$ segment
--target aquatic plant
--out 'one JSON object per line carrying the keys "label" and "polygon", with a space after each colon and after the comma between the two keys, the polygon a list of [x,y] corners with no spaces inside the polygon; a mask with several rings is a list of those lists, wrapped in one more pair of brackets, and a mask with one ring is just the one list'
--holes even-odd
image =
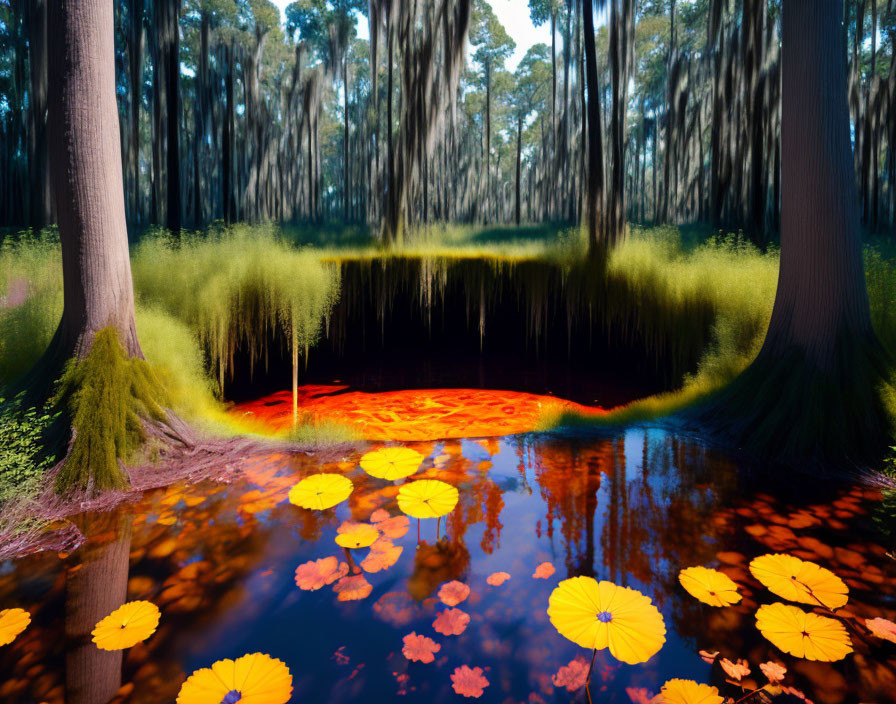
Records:
{"label": "aquatic plant", "polygon": [[165,414],[160,404],[164,402],[164,391],[145,360],[127,357],[114,328],[106,328],[96,333],[91,351],[85,359],[70,361],[63,374],[53,405],[64,410],[74,431],[68,452],[55,480],[56,491],[63,492],[75,486],[89,492],[128,487],[129,481],[118,461],[127,459],[145,438],[143,423],[148,419],[162,420]]}
{"label": "aquatic plant", "polygon": [[291,503],[302,508],[317,510],[324,510],[338,504],[347,499],[352,492],[353,486],[351,480],[341,474],[327,473],[319,473],[303,479],[291,488],[288,496]]}
{"label": "aquatic plant", "polygon": [[261,653],[246,654],[235,660],[226,659],[218,661],[209,668],[203,668],[194,672],[183,684],[177,698],[177,704],[207,704],[211,702],[226,702],[233,704],[241,700],[263,702],[267,704],[285,704],[290,700],[292,693],[292,676],[288,668],[282,661]]}
{"label": "aquatic plant", "polygon": [[439,480],[428,480],[424,479],[404,484],[400,487],[398,495],[398,507],[406,514],[417,519],[430,518],[437,518],[451,512],[457,504],[459,496],[458,490],[451,485]]}
{"label": "aquatic plant", "polygon": [[828,662],[840,660],[853,651],[849,635],[840,621],[804,611],[798,607],[777,602],[773,604],[760,606],[756,614],[756,624],[762,635],[782,651],[797,657],[809,660]]}
{"label": "aquatic plant", "polygon": [[651,600],[636,590],[587,577],[574,577],[563,580],[551,594],[548,607],[548,616],[560,635],[589,650],[596,651],[608,648],[614,658],[630,665],[646,662],[660,651],[666,641],[666,625],[661,614]]}
{"label": "aquatic plant", "polygon": [[335,540],[336,544],[343,548],[352,549],[357,549],[369,547],[381,536],[379,532],[373,525],[348,521],[339,526]]}
{"label": "aquatic plant", "polygon": [[683,569],[679,574],[679,581],[686,591],[700,601],[711,606],[723,607],[738,603],[742,598],[738,591],[737,585],[728,576],[721,572],[700,566]]}
{"label": "aquatic plant", "polygon": [[160,618],[159,608],[151,602],[141,600],[128,602],[116,609],[98,623],[92,632],[92,639],[99,649],[112,651],[125,649],[145,640],[156,631]]}
{"label": "aquatic plant", "polygon": [[18,636],[22,632],[27,628],[31,620],[30,612],[20,608],[12,608],[0,611],[0,646],[6,645],[14,641]]}
{"label": "aquatic plant", "polygon": [[751,561],[749,568],[754,577],[776,595],[787,600],[815,606],[820,605],[830,610],[834,610],[847,604],[849,590],[846,584],[832,572],[816,564],[785,554],[769,554],[758,557]]}
{"label": "aquatic plant", "polygon": [[367,453],[359,460],[360,467],[371,476],[392,481],[408,477],[416,472],[424,459],[422,454],[411,448],[403,447],[384,447]]}
{"label": "aquatic plant", "polygon": [[661,689],[660,700],[665,704],[722,704],[724,698],[720,696],[716,687],[696,682],[692,680],[678,679],[673,679],[666,682]]}

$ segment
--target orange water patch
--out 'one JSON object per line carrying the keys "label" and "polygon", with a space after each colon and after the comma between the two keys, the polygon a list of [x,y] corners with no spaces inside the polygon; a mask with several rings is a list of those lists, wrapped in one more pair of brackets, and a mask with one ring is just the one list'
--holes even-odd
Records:
{"label": "orange water patch", "polygon": [[[298,396],[299,416],[313,422],[332,421],[354,428],[367,440],[417,441],[466,437],[486,437],[501,436],[534,430],[545,413],[572,410],[587,413],[604,413],[604,409],[585,406],[553,397],[520,392],[471,389],[419,389],[373,393],[349,390],[346,386],[307,385],[299,388]],[[256,400],[236,405],[231,412],[247,420],[258,421],[275,432],[288,430],[293,424],[292,395],[290,391],[281,391]]]}

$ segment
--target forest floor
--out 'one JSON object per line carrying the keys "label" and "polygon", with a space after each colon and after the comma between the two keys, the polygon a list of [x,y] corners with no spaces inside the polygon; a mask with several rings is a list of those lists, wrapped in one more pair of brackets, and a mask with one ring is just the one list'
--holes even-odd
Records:
{"label": "forest floor", "polygon": [[[239,359],[249,360],[249,369],[266,367],[272,355],[290,358],[298,370],[321,339],[334,335],[330,320],[337,305],[352,306],[350,298],[368,296],[382,311],[390,307],[392,290],[407,291],[428,314],[454,289],[482,311],[504,303],[482,293],[500,284],[503,297],[515,296],[536,330],[546,316],[581,319],[599,325],[613,321],[605,330],[644,347],[644,358],[671,355],[681,360],[672,389],[602,413],[546,412],[537,426],[544,430],[571,423],[620,424],[650,420],[676,411],[724,386],[750,363],[760,347],[771,312],[777,280],[777,250],[761,252],[739,237],[698,228],[632,227],[631,235],[610,254],[605,281],[595,282],[578,231],[553,226],[507,227],[432,226],[388,251],[358,228],[283,228],[241,225],[173,239],[160,232],[144,233],[131,247],[140,344],[169,399],[169,407],[197,428],[201,440],[156,459],[129,467],[132,491],[56,498],[47,479],[49,464],[40,454],[40,429],[54,409],[12,413],[9,399],[0,406],[0,532],[13,537],[4,541],[18,552],[74,538],[61,532],[48,540],[46,528],[64,516],[129,500],[144,490],[178,481],[211,478],[226,481],[246,457],[277,447],[288,452],[334,452],[362,441],[350,427],[318,419],[277,431],[229,412],[225,390],[232,384]],[[62,297],[58,241],[50,231],[42,237],[6,234],[0,246],[0,388],[25,373],[49,342],[61,313]],[[890,242],[868,241],[864,254],[873,321],[884,346],[896,351],[896,258]],[[346,278],[347,262],[359,269],[354,282]],[[402,280],[376,279],[376,271]]]}

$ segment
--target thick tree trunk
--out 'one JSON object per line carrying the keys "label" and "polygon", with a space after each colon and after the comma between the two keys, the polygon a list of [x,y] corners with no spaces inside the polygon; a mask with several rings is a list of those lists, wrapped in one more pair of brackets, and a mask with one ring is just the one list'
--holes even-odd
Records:
{"label": "thick tree trunk", "polygon": [[143,94],[143,70],[145,33],[143,27],[144,0],[132,0],[130,6],[130,18],[129,57],[131,100],[130,105],[130,133],[133,175],[132,190],[132,219],[138,224],[142,222],[142,203],[140,187],[140,112]]}
{"label": "thick tree trunk", "polygon": [[134,300],[130,267],[124,203],[121,155],[115,85],[113,0],[52,0],[49,5],[49,36],[52,43],[49,100],[50,160],[62,251],[64,307],[61,321],[47,356],[56,367],[70,357],[84,357],[90,350],[95,332],[111,326],[117,329],[121,343],[130,356],[142,356],[134,324]]}
{"label": "thick tree trunk", "polygon": [[845,72],[840,51],[842,0],[786,0],[782,15],[782,174],[781,255],[778,288],[769,328],[761,351],[751,366],[716,400],[707,416],[753,451],[807,466],[866,461],[885,446],[888,428],[879,389],[886,381],[888,363],[872,329],[863,269],[857,195],[850,146]]}

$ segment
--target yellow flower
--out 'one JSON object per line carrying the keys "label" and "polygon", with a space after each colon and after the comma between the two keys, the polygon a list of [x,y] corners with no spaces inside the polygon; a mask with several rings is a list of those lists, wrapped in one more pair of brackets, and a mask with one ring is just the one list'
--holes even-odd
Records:
{"label": "yellow flower", "polygon": [[426,518],[436,518],[451,512],[458,502],[459,494],[457,489],[451,485],[438,480],[419,480],[401,486],[398,495],[399,508],[406,514],[419,519]]}
{"label": "yellow flower", "polygon": [[308,509],[323,510],[334,506],[347,499],[352,492],[353,486],[352,481],[340,474],[322,473],[310,476],[302,480],[291,488],[289,492],[289,501],[295,505]]}
{"label": "yellow flower", "polygon": [[666,628],[662,616],[648,597],[635,590],[605,581],[598,582],[592,578],[579,576],[562,581],[550,596],[548,614],[551,622],[561,635],[589,650],[609,648],[611,655],[622,662],[633,664],[645,662],[660,650],[665,641]]}
{"label": "yellow flower", "polygon": [[700,566],[683,569],[679,575],[679,581],[686,591],[701,602],[717,607],[724,607],[739,602],[742,598],[737,589],[737,585],[728,576],[721,572]]}
{"label": "yellow flower", "polygon": [[29,612],[19,608],[13,608],[0,611],[0,646],[6,645],[13,642],[20,633],[26,629],[31,620]]}
{"label": "yellow flower", "polygon": [[390,480],[402,479],[416,473],[424,458],[422,454],[410,448],[404,447],[385,447],[367,453],[360,459],[360,466],[365,472],[374,477]]}
{"label": "yellow flower", "polygon": [[340,547],[355,549],[368,547],[374,543],[379,537],[379,532],[375,527],[368,524],[356,523],[345,527],[338,532],[335,541]]}
{"label": "yellow flower", "polygon": [[725,700],[718,695],[718,688],[704,684],[699,684],[693,680],[673,679],[668,681],[663,685],[659,698],[660,704],[720,704]]}
{"label": "yellow flower", "polygon": [[765,638],[781,650],[796,657],[811,660],[829,662],[840,660],[853,650],[850,638],[844,626],[837,620],[805,612],[798,607],[778,602],[770,605],[762,605],[757,612],[757,627]]}
{"label": "yellow flower", "polygon": [[785,554],[768,554],[754,559],[750,564],[749,568],[754,577],[775,594],[784,599],[814,606],[820,604],[832,610],[844,606],[848,600],[848,588],[842,580],[830,571],[816,564]]}
{"label": "yellow flower", "polygon": [[156,631],[160,617],[159,608],[154,604],[147,601],[132,601],[124,604],[100,621],[92,631],[93,641],[99,649],[112,651],[128,648],[146,639]]}
{"label": "yellow flower", "polygon": [[183,684],[177,698],[177,704],[286,704],[292,696],[292,676],[284,663],[265,654],[256,653],[245,655],[235,660],[225,659],[214,663],[211,667],[195,671]]}

